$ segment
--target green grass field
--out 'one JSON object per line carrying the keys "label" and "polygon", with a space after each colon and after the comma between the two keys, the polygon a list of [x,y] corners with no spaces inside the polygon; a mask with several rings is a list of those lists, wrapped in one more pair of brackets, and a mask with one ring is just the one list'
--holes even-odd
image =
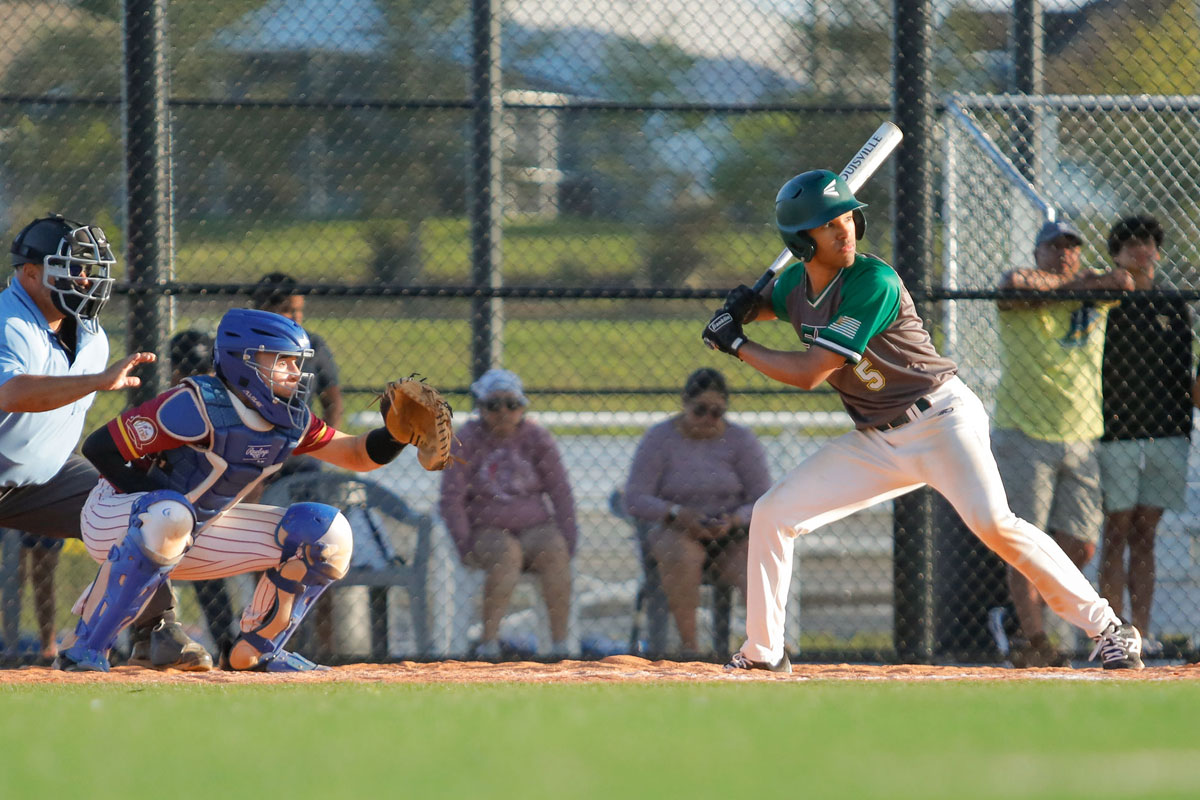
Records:
{"label": "green grass field", "polygon": [[[180,228],[174,265],[177,278],[184,281],[247,280],[246,264],[254,264],[252,280],[269,270],[283,270],[304,281],[329,281],[331,260],[337,264],[338,280],[353,283],[371,281],[371,231],[407,232],[410,224],[404,220],[256,221],[249,225],[243,220],[184,225]],[[554,222],[508,221],[504,227],[504,270],[509,283],[564,281],[578,286],[644,278],[648,247],[655,233],[644,224],[566,218]],[[745,269],[753,278],[766,266],[780,249],[778,234],[766,224],[746,226],[716,226],[694,243],[701,261],[696,272],[706,280],[725,280]],[[467,281],[470,274],[470,228],[467,218],[427,218],[420,227],[418,253],[421,282]]]}
{"label": "green grass field", "polygon": [[859,683],[819,682],[532,685],[309,684],[223,687],[182,681],[165,685],[25,686],[0,688],[1,796],[8,798],[59,797],[234,797],[673,798],[745,797],[758,798],[1194,798],[1200,792],[1194,735],[1200,683],[1135,681],[960,683]]}

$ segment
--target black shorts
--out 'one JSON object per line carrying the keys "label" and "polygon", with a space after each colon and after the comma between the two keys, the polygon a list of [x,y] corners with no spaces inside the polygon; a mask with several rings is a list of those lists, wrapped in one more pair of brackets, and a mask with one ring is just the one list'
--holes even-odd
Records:
{"label": "black shorts", "polygon": [[80,516],[86,499],[99,480],[99,473],[86,459],[73,455],[58,473],[46,483],[0,490],[0,528],[16,529],[31,534],[59,539],[80,537]]}

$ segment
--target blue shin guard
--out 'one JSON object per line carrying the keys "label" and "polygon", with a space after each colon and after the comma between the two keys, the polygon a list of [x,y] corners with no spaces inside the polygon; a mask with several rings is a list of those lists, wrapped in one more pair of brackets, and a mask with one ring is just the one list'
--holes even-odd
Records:
{"label": "blue shin guard", "polygon": [[352,540],[349,524],[336,508],[318,503],[298,503],[289,507],[280,522],[275,535],[281,547],[281,564],[265,573],[255,600],[261,607],[256,615],[258,623],[253,630],[243,632],[234,648],[249,656],[245,646],[253,650],[253,666],[236,668],[275,672],[297,672],[325,669],[299,655],[285,651],[283,647],[319,596],[338,579],[344,575],[350,560]]}
{"label": "blue shin guard", "polygon": [[[329,669],[297,654],[284,650],[284,646],[315,601],[333,581],[312,570],[300,581],[291,581],[283,577],[276,568],[267,571],[263,576],[277,588],[275,613],[260,630],[277,628],[277,616],[284,612],[282,599],[290,595],[293,599],[284,629],[267,638],[255,632],[243,632],[239,638],[261,653],[260,661],[252,669],[256,671],[281,672],[298,672]],[[315,578],[317,582],[309,584],[304,582]]]}
{"label": "blue shin guard", "polygon": [[[192,514],[190,523],[194,524],[194,513],[184,495],[169,491],[149,492],[136,501],[131,509],[129,530],[123,540],[109,551],[107,562],[109,569],[103,585],[97,583],[91,590],[103,592],[98,602],[90,612],[81,617],[76,627],[76,642],[64,652],[61,664],[66,670],[108,671],[107,654],[120,631],[132,621],[182,557],[182,547],[178,556],[167,558],[161,556],[163,527],[171,527],[178,531],[188,524],[178,506]],[[161,501],[172,501],[177,504],[166,512],[167,523],[151,518],[151,531],[143,530],[150,506]]]}

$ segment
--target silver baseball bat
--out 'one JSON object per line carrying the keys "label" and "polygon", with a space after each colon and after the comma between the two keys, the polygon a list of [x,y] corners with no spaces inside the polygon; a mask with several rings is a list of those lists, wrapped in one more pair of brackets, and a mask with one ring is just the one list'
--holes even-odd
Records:
{"label": "silver baseball bat", "polygon": [[[899,127],[890,121],[884,121],[841,171],[840,177],[847,182],[852,192],[856,192],[879,168],[895,149],[903,138],[903,134]],[[754,293],[760,293],[781,269],[795,258],[788,249],[784,249],[753,286]]]}

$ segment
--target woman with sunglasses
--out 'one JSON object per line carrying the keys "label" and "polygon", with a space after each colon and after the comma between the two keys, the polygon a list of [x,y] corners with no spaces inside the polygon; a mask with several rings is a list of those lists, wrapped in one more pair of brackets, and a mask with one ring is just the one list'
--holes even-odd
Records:
{"label": "woman with sunglasses", "polygon": [[747,532],[754,501],[772,485],[763,449],[750,429],[726,420],[729,394],[724,377],[716,369],[704,368],[691,373],[683,387],[682,412],[648,429],[636,450],[624,497],[630,515],[651,525],[646,536],[650,555],[655,559],[684,652],[697,652],[696,614],[701,583],[705,575],[720,584],[737,587],[744,595],[746,590]]}
{"label": "woman with sunglasses", "polygon": [[482,658],[498,658],[501,654],[498,638],[500,623],[522,571],[538,573],[548,612],[552,639],[550,656],[566,657],[571,584],[570,563],[578,537],[574,503],[569,481],[557,446],[549,432],[524,416],[528,403],[520,378],[509,370],[491,369],[470,386],[479,415],[461,427],[453,452],[466,466],[442,472],[440,511],[464,565],[486,571],[483,601],[483,634],[474,654]]}

